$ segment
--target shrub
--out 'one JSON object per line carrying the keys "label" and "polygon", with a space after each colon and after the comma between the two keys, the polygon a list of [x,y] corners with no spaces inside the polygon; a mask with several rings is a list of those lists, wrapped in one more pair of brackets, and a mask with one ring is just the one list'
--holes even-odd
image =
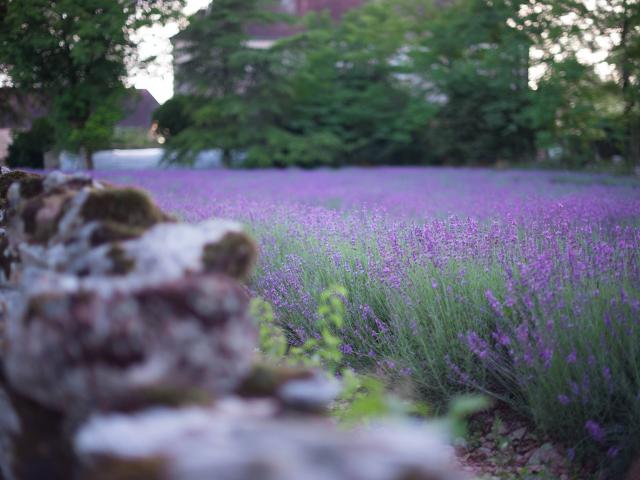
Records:
{"label": "shrub", "polygon": [[13,168],[29,168],[40,169],[44,168],[44,154],[53,147],[55,134],[52,126],[46,118],[35,119],[30,130],[25,132],[19,132],[14,136],[13,141],[9,148],[9,153],[7,161],[8,165]]}

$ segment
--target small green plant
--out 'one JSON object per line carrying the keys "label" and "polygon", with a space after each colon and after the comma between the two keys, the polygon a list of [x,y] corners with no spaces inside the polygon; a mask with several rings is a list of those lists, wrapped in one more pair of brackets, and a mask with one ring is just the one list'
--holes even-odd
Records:
{"label": "small green plant", "polygon": [[283,330],[276,324],[272,306],[267,302],[261,298],[254,298],[251,303],[250,310],[252,316],[257,320],[259,332],[259,344],[261,353],[268,359],[274,361],[280,361],[285,358],[288,346],[286,337]]}
{"label": "small green plant", "polygon": [[345,311],[344,300],[347,296],[346,288],[338,286],[332,286],[321,293],[319,298],[317,326],[319,333],[318,337],[309,338],[300,346],[288,346],[286,336],[283,330],[278,324],[271,305],[262,299],[254,299],[251,308],[252,315],[258,320],[260,352],[270,361],[292,365],[323,369],[340,380],[343,388],[340,396],[334,404],[332,411],[336,417],[348,424],[356,423],[401,411],[405,413],[412,409],[388,395],[381,380],[372,376],[359,374],[349,368],[342,368],[342,354],[340,350],[341,339],[336,333],[343,328]]}
{"label": "small green plant", "polygon": [[[342,385],[342,391],[332,408],[333,415],[346,425],[352,425],[387,416],[412,416],[425,417],[431,414],[431,410],[426,403],[403,400],[388,392],[383,381],[379,377],[359,373],[342,365],[343,356],[340,350],[341,339],[338,334],[344,326],[345,306],[344,302],[348,294],[345,288],[338,286],[332,286],[322,292],[319,298],[317,326],[319,333],[317,337],[307,339],[301,346],[288,346],[284,330],[279,326],[272,307],[269,303],[260,298],[254,299],[251,306],[252,315],[257,319],[259,331],[260,351],[270,361],[295,366],[320,368],[339,379]],[[466,435],[466,417],[487,407],[486,398],[475,396],[458,397],[451,404],[448,416],[441,421],[446,429],[456,437]]]}

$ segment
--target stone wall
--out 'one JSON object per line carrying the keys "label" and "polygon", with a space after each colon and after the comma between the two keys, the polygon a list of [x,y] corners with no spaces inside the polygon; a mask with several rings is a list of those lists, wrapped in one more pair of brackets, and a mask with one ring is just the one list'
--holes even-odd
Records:
{"label": "stone wall", "polygon": [[435,432],[422,425],[380,425],[376,428],[343,431],[324,415],[340,386],[322,372],[257,364],[256,327],[248,312],[249,299],[242,281],[249,275],[257,256],[254,243],[235,222],[213,220],[197,224],[182,224],[161,210],[140,190],[115,187],[83,176],[39,175],[3,169],[0,175],[0,274],[2,278],[0,332],[0,478],[5,480],[68,479],[301,480],[431,480],[460,478],[452,468],[452,453]]}

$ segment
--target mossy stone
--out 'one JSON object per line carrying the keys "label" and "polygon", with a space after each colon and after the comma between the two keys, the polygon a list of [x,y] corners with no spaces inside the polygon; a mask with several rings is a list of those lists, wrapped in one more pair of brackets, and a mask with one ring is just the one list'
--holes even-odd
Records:
{"label": "mossy stone", "polygon": [[251,271],[255,262],[257,255],[257,248],[255,244],[246,234],[237,232],[228,232],[220,241],[208,244],[204,247],[202,260],[205,271],[209,272],[224,273],[236,278],[242,279],[247,277]]}
{"label": "mossy stone", "polygon": [[116,244],[112,246],[108,253],[108,256],[112,262],[112,273],[118,275],[125,275],[131,272],[135,267],[135,262],[132,258],[128,257],[124,249],[120,246]]}
{"label": "mossy stone", "polygon": [[203,390],[195,388],[189,388],[187,389],[161,385],[157,385],[130,391],[121,399],[113,402],[105,408],[109,411],[114,411],[124,413],[131,413],[153,407],[160,407],[177,408],[196,405],[199,406],[210,406],[213,402],[212,396],[207,392]]}
{"label": "mossy stone", "polygon": [[133,227],[147,229],[158,223],[171,221],[171,218],[160,210],[146,193],[140,190],[131,188],[124,188],[120,189],[92,190],[83,205],[81,211],[82,218],[87,221],[107,221]]}
{"label": "mossy stone", "polygon": [[90,244],[93,246],[98,246],[107,243],[130,240],[140,237],[145,231],[145,229],[140,227],[127,225],[110,221],[106,221],[100,223],[95,230],[91,233]]}
{"label": "mossy stone", "polygon": [[102,458],[94,459],[89,466],[82,469],[76,478],[80,480],[162,480],[168,478],[166,460],[157,457],[143,458],[128,458],[124,459],[112,457],[102,456]]}
{"label": "mossy stone", "polygon": [[[20,210],[20,215],[24,223],[24,229],[26,234],[30,236],[30,240],[39,243],[45,243],[57,233],[60,220],[68,210],[72,199],[76,192],[71,190],[61,189],[55,189],[53,191],[41,194],[27,200]],[[52,212],[58,212],[54,217],[50,213],[44,218],[38,214],[46,209]]]}
{"label": "mossy stone", "polygon": [[43,177],[36,174],[18,170],[15,170],[0,176],[0,199],[6,199],[10,186],[15,182],[20,182],[24,185],[22,188],[23,196],[30,198],[42,192],[43,190]]}

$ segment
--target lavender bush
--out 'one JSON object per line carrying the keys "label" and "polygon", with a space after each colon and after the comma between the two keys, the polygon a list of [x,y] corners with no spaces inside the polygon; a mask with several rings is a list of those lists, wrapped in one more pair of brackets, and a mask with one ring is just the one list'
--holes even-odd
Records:
{"label": "lavender bush", "polygon": [[485,391],[533,418],[539,427],[578,447],[578,453],[604,453],[608,464],[637,452],[640,435],[640,184],[635,180],[592,175],[455,169],[389,168],[375,170],[216,172],[170,171],[101,174],[105,179],[145,187],[154,194],[160,206],[190,221],[216,216],[248,222],[261,244],[260,267],[250,286],[272,305],[291,342],[300,344],[318,332],[314,325],[319,294],[330,285],[342,284],[349,292],[341,349],[345,360],[355,367],[374,369],[396,379],[410,379],[422,396],[437,402],[463,390]]}

